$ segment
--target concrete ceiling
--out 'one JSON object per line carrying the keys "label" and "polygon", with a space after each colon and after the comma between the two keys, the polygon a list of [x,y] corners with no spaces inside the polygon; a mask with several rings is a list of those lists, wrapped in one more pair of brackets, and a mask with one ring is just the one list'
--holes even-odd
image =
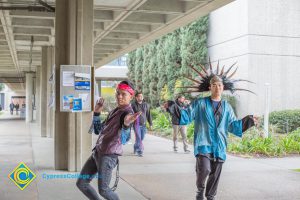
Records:
{"label": "concrete ceiling", "polygon": [[[116,58],[137,48],[174,30],[187,24],[208,13],[233,1],[234,0],[108,0],[94,0],[94,60],[95,66],[102,66]],[[55,13],[47,12],[31,12],[24,10],[0,10],[0,76],[4,82],[13,82],[9,87],[20,88],[24,88],[23,80],[24,72],[29,71],[35,71],[36,66],[41,65],[41,46],[54,46],[55,42]],[[21,6],[36,5],[36,0],[0,0],[0,6]],[[30,67],[30,63],[31,36],[33,36],[32,59],[32,63]],[[50,6],[55,6],[55,0],[48,0],[46,1]]]}

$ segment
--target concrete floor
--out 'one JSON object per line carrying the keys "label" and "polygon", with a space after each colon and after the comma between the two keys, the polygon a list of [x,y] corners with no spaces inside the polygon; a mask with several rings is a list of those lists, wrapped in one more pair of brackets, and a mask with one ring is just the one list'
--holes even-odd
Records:
{"label": "concrete floor", "polygon": [[[27,124],[22,120],[0,120],[0,200],[12,199],[17,200],[33,200],[37,199],[44,200],[68,200],[86,199],[75,187],[75,179],[66,179],[44,180],[43,174],[64,174],[69,172],[63,171],[57,171],[53,170],[53,138],[41,138],[36,123]],[[132,154],[133,148],[133,143],[127,144],[124,149],[125,153],[120,159],[120,172],[121,178],[117,192],[122,200],[142,200],[146,199],[161,200],[190,200],[194,199],[196,189],[195,182],[195,160],[192,154],[185,154],[182,150],[177,153],[172,153],[172,142],[169,140],[149,135],[147,135],[144,143],[145,147],[145,153],[143,158],[137,157]],[[224,166],[220,182],[217,200],[239,200],[243,199],[248,200],[292,200],[300,200],[300,173],[292,170],[300,167],[300,157],[269,159],[247,159],[230,156]],[[23,192],[18,188],[6,177],[17,165],[21,161],[25,162],[36,173],[37,177]],[[92,183],[96,188],[96,180]]]}

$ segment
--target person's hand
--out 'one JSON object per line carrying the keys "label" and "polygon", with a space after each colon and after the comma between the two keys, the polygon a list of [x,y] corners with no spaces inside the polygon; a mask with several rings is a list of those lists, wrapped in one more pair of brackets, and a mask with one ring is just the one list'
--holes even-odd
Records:
{"label": "person's hand", "polygon": [[105,101],[104,98],[100,97],[96,102],[96,104],[94,110],[95,113],[100,113],[101,112],[103,108],[104,102]]}
{"label": "person's hand", "polygon": [[190,103],[190,100],[186,100],[183,102],[187,105],[191,104]]}
{"label": "person's hand", "polygon": [[136,112],[138,113],[130,114],[126,115],[124,119],[124,125],[126,126],[130,126],[130,124],[134,122],[142,113],[143,112]]}
{"label": "person's hand", "polygon": [[253,116],[254,123],[257,128],[260,124],[259,125],[260,118],[257,116]]}

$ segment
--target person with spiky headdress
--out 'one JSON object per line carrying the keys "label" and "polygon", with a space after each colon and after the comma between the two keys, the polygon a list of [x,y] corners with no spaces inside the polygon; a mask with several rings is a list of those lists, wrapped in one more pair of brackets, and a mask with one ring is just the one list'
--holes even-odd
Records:
{"label": "person with spiky headdress", "polygon": [[208,200],[213,200],[217,193],[217,189],[222,169],[222,166],[226,159],[226,151],[228,132],[232,133],[238,137],[242,137],[244,131],[257,124],[258,118],[251,115],[247,116],[240,120],[237,119],[231,106],[227,101],[222,99],[222,94],[224,90],[228,90],[233,93],[237,91],[251,91],[244,89],[236,88],[235,85],[237,81],[247,81],[241,79],[233,80],[231,79],[237,70],[230,74],[229,73],[234,65],[232,65],[225,73],[224,68],[219,72],[219,62],[215,72],[212,68],[211,62],[209,60],[209,69],[206,69],[204,66],[200,65],[202,72],[201,72],[193,66],[188,66],[200,76],[197,78],[187,76],[188,79],[195,83],[195,85],[186,87],[184,88],[191,88],[194,90],[189,90],[182,93],[202,92],[209,91],[211,92],[211,96],[194,100],[189,107],[189,111],[194,122],[194,154],[196,158],[196,168],[197,180],[196,184],[198,189],[196,197],[197,200],[203,200],[205,195]]}

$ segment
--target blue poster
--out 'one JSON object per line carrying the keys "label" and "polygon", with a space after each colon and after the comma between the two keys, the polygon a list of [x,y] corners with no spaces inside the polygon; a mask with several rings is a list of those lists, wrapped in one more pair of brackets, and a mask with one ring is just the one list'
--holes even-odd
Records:
{"label": "blue poster", "polygon": [[75,81],[75,90],[90,90],[90,81]]}
{"label": "blue poster", "polygon": [[73,101],[73,112],[78,112],[82,111],[82,99],[80,98],[74,98]]}

